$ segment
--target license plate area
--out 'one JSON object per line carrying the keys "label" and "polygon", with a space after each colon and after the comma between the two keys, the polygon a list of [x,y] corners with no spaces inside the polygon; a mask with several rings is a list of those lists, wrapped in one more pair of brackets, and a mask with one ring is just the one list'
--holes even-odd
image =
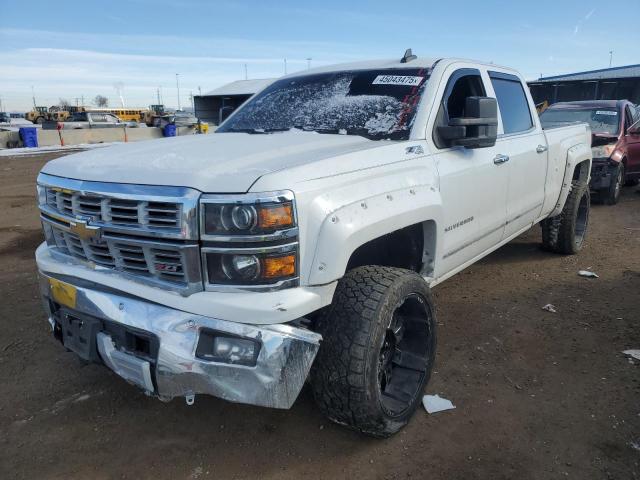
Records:
{"label": "license plate area", "polygon": [[117,349],[147,361],[152,365],[156,365],[159,348],[159,340],[157,336],[149,332],[129,326],[87,315],[64,307],[54,302],[53,305],[54,317],[59,334],[54,329],[54,334],[60,339],[65,347],[78,355],[85,360],[93,362],[103,363],[97,347],[97,334],[102,332],[110,336],[116,349]]}
{"label": "license plate area", "polygon": [[63,345],[86,361],[96,362],[100,362],[96,342],[96,336],[98,332],[102,330],[102,322],[98,319],[87,316],[64,309],[60,311],[60,314],[57,319],[61,328]]}

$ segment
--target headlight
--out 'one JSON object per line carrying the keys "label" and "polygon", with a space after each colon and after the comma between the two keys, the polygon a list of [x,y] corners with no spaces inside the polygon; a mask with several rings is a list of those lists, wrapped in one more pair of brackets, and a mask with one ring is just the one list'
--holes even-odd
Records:
{"label": "headlight", "polygon": [[289,192],[277,192],[272,194],[258,195],[246,195],[242,201],[234,203],[228,201],[228,197],[204,195],[202,199],[202,206],[203,232],[205,236],[254,235],[266,235],[285,230],[294,228],[296,224],[293,202],[293,195]]}
{"label": "headlight", "polygon": [[294,198],[293,193],[288,191],[259,194],[247,194],[235,196],[225,195],[202,195],[201,200],[201,232],[203,265],[207,290],[216,290],[221,288],[270,289],[297,285],[299,275],[297,230]]}
{"label": "headlight", "polygon": [[592,154],[593,158],[610,158],[614,152],[617,144],[610,144],[608,145],[592,147]]}

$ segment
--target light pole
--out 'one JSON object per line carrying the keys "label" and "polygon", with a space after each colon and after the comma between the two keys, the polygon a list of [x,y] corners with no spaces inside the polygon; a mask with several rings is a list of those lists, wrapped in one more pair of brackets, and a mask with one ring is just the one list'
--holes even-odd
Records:
{"label": "light pole", "polygon": [[609,67],[610,69],[612,65],[612,61],[613,51],[609,51],[610,59],[609,63]]}
{"label": "light pole", "polygon": [[179,73],[176,73],[176,84],[178,99],[178,110],[181,110],[180,98],[179,79]]}
{"label": "light pole", "polygon": [[307,69],[309,70],[311,66],[311,62],[312,58],[311,57],[307,57],[309,58],[306,58],[307,62]]}
{"label": "light pole", "polygon": [[287,60],[288,59],[284,58],[284,73],[286,76],[287,72]]}

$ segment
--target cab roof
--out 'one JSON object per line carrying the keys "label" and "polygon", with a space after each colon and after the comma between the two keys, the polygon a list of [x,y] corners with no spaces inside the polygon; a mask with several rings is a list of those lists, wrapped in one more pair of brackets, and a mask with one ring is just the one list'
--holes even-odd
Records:
{"label": "cab roof", "polygon": [[515,72],[512,68],[496,65],[488,62],[452,57],[420,57],[410,60],[405,63],[401,62],[401,57],[393,59],[377,59],[364,61],[334,64],[296,72],[281,78],[301,76],[309,74],[336,72],[342,71],[363,70],[421,68],[432,70],[438,64],[446,64],[458,62],[468,62],[503,70],[507,70]]}

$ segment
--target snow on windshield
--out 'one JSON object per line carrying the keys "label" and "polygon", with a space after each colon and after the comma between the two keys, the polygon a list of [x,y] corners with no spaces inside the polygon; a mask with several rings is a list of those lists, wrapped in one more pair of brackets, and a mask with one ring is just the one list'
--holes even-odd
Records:
{"label": "snow on windshield", "polygon": [[246,104],[232,117],[219,128],[217,132],[249,131],[257,133],[295,129],[332,133],[363,135],[373,138],[408,138],[416,109],[426,81],[426,71],[418,69],[392,70],[393,75],[388,75],[389,70],[325,73],[284,79],[274,83]]}

